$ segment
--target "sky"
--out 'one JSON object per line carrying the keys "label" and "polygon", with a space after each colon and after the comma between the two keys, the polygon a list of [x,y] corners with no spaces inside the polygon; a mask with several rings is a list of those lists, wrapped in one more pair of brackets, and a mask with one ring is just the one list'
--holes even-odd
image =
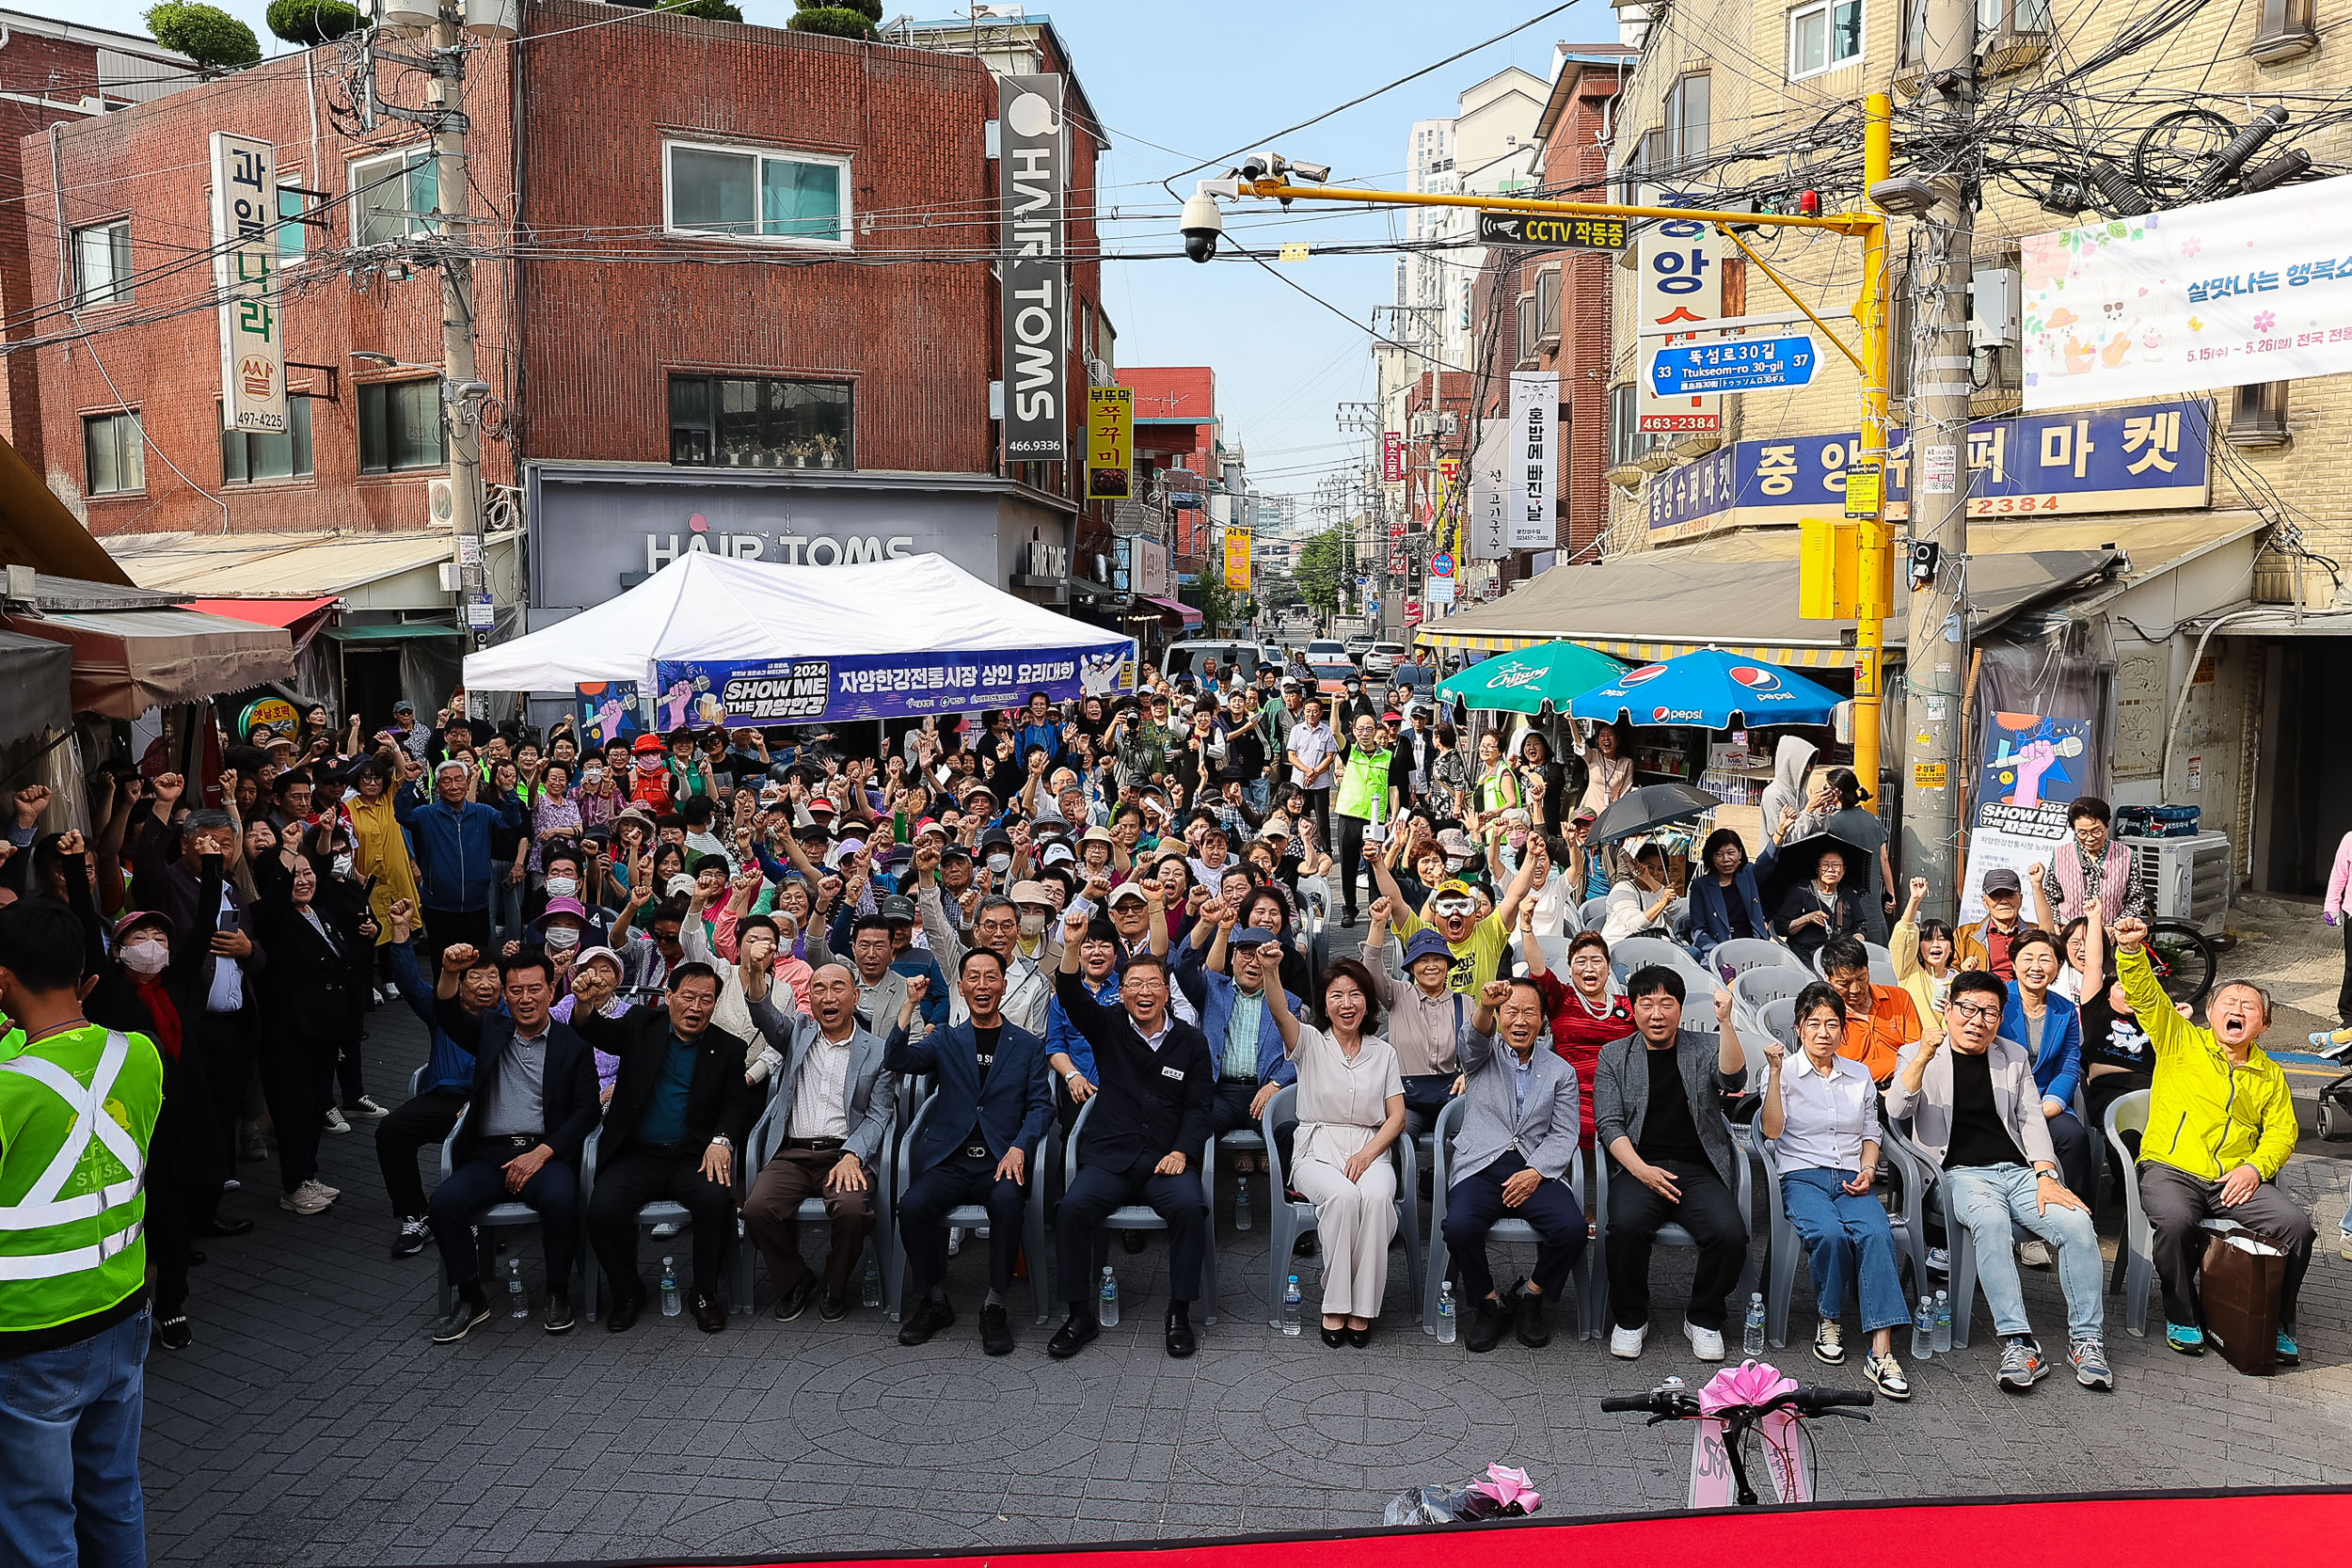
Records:
{"label": "sky", "polygon": [[[1106,251],[1177,251],[1175,210],[1197,178],[1222,175],[1232,152],[1550,10],[1553,0],[1356,0],[1143,3],[1139,0],[1057,0],[1032,8],[1048,16],[1071,51],[1074,71],[1111,140],[1098,192]],[[1228,210],[1224,257],[1204,266],[1174,259],[1105,262],[1104,301],[1117,331],[1120,365],[1213,365],[1225,439],[1243,445],[1258,489],[1305,498],[1360,444],[1337,431],[1336,404],[1372,398],[1371,309],[1392,299],[1395,255],[1318,256],[1287,264],[1269,260],[1285,240],[1325,245],[1377,243],[1392,237],[1391,214],[1255,203]],[[1287,156],[1331,166],[1334,182],[1399,188],[1411,122],[1452,115],[1458,91],[1512,64],[1546,76],[1554,42],[1615,41],[1615,14],[1600,0],[1577,0],[1575,6],[1271,146]],[[149,0],[17,0],[25,9],[139,34]],[[269,55],[289,50],[265,28],[266,0],[215,0],[252,26]],[[737,0],[749,23],[781,26],[794,9],[789,0]],[[1211,157],[1227,161],[1172,182],[1174,198],[1158,182]],[[1234,244],[1266,254],[1265,267],[1233,254]],[[914,10],[925,19],[952,14],[943,3]]]}

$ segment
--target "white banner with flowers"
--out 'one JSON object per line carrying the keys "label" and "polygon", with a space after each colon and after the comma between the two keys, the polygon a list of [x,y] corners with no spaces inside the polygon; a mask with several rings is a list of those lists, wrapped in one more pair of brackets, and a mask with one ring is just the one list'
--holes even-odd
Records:
{"label": "white banner with flowers", "polygon": [[2352,177],[2340,177],[2176,210],[2027,237],[2022,243],[2025,407],[2030,411],[2156,397],[2203,389],[2352,372]]}

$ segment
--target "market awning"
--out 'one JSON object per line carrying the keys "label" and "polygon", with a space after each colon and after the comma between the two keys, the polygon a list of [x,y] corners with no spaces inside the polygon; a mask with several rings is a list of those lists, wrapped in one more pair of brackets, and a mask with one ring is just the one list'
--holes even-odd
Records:
{"label": "market awning", "polygon": [[72,650],[53,641],[0,631],[0,745],[71,725],[72,709],[68,697],[72,660]]}
{"label": "market awning", "polygon": [[336,595],[319,597],[193,599],[185,607],[198,612],[249,622],[261,626],[290,629],[306,618],[337,603]]}
{"label": "market awning", "polygon": [[453,623],[407,622],[383,625],[340,625],[327,628],[326,634],[330,640],[342,642],[369,642],[427,639],[456,638],[462,635]]}
{"label": "market awning", "polygon": [[1174,599],[1149,595],[1137,595],[1136,604],[1154,606],[1164,619],[1169,616],[1176,617],[1186,628],[1201,625],[1202,617],[1200,611]]}
{"label": "market awning", "polygon": [[176,609],[11,615],[8,628],[26,636],[70,646],[72,657],[71,701],[73,709],[130,720],[162,704],[187,702],[293,678],[293,641],[288,632],[243,621]]}
{"label": "market awning", "polygon": [[[138,585],[185,595],[250,601],[314,599],[329,595],[343,597],[346,610],[447,610],[452,602],[437,569],[455,559],[455,536],[446,527],[405,531],[330,533],[130,534],[112,536],[107,545]],[[512,531],[485,537],[485,549],[493,557],[514,548],[520,533]]]}
{"label": "market awning", "polygon": [[126,587],[134,581],[103,546],[95,540],[9,443],[0,439],[0,562],[32,566],[42,573]]}

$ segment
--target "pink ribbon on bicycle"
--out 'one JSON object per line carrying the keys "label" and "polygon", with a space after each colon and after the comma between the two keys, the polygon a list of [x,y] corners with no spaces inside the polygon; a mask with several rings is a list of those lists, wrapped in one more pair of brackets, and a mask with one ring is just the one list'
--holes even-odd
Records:
{"label": "pink ribbon on bicycle", "polygon": [[1710,1416],[1729,1407],[1756,1405],[1800,1386],[1797,1383],[1770,1365],[1751,1360],[1718,1372],[1698,1394],[1701,1413]]}

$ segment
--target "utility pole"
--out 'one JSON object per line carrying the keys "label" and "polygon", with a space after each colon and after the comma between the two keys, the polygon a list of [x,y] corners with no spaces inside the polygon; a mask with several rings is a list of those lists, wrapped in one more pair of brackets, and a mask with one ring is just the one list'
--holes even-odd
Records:
{"label": "utility pole", "polygon": [[1973,132],[1977,100],[1975,0],[1928,0],[1923,98],[1937,119],[1930,145],[1957,153],[1953,170],[1931,178],[1932,202],[1916,233],[1926,252],[1915,268],[1909,443],[1911,560],[1905,665],[1906,682],[1901,867],[1930,882],[1931,913],[1948,918],[1957,914],[1962,871],[1960,806],[1965,743],[1963,717],[1970,643],[1962,596],[1968,548],[1966,446],[1972,388],[1972,353],[1966,306],[1973,267],[1973,213],[1978,190],[1963,163]]}
{"label": "utility pole", "polygon": [[437,113],[434,139],[437,158],[437,204],[440,216],[440,274],[443,324],[443,397],[450,450],[453,531],[457,542],[461,593],[460,625],[469,628],[474,648],[487,646],[491,626],[483,509],[480,431],[481,383],[477,375],[469,186],[466,168],[467,118],[461,106],[464,38],[453,10],[446,3],[431,34],[434,67],[427,101]]}

